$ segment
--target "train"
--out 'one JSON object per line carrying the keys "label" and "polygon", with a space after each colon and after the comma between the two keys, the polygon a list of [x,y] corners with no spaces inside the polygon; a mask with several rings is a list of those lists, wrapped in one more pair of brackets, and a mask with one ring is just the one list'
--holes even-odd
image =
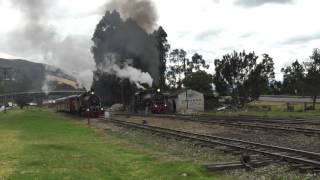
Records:
{"label": "train", "polygon": [[53,103],[54,108],[58,111],[63,112],[74,114],[81,116],[93,118],[98,118],[104,116],[104,108],[102,107],[100,98],[95,93],[93,89],[89,91],[79,95],[75,95],[58,99]]}
{"label": "train", "polygon": [[161,92],[160,89],[156,89],[158,90],[145,90],[135,93],[133,101],[133,111],[136,113],[143,111],[149,111],[152,113],[157,114],[161,114],[168,113],[169,109],[168,106],[168,102],[167,95]]}
{"label": "train", "polygon": [[[96,95],[93,89],[89,91],[79,95],[75,95],[61,98],[54,100],[54,103],[51,103],[50,106],[60,112],[64,112],[85,117],[96,118],[103,117],[105,113],[105,110],[101,104],[101,101],[98,95]],[[154,90],[145,90],[136,92],[132,98],[131,103],[131,112],[137,113],[142,112],[146,112],[146,111],[150,112],[154,114],[162,114],[169,113],[171,105],[168,99],[168,94],[163,93],[159,90]]]}

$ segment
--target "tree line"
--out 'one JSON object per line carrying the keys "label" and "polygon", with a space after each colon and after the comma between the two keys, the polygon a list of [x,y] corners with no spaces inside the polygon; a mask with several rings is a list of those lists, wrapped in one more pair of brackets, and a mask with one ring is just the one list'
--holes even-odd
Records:
{"label": "tree line", "polygon": [[311,96],[313,100],[313,108],[315,108],[317,98],[320,93],[320,49],[314,49],[309,60],[300,63],[297,59],[289,66],[282,68],[283,77],[283,81],[277,81],[275,78],[273,58],[269,54],[264,54],[259,57],[253,52],[245,52],[247,51],[229,53],[214,61],[215,70],[212,74],[208,72],[209,66],[201,54],[197,53],[193,54],[189,60],[186,50],[180,49],[171,49],[167,39],[167,34],[163,28],[159,27],[159,29],[153,33],[157,40],[159,53],[160,67],[160,78],[159,87],[163,89],[169,89],[174,90],[184,88],[188,88],[196,90],[205,94],[212,94],[214,90],[220,96],[230,96],[232,105],[242,108],[245,104],[258,99],[261,94],[278,95],[284,94],[287,95],[300,95]]}

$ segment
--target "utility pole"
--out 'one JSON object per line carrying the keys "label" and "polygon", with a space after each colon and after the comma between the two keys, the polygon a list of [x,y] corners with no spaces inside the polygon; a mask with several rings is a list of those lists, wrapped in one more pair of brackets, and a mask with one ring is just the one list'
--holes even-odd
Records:
{"label": "utility pole", "polygon": [[91,116],[90,112],[90,108],[89,106],[86,110],[87,118],[87,124],[90,125],[90,114]]}
{"label": "utility pole", "polygon": [[188,89],[186,89],[186,105],[187,111],[189,108],[189,104],[188,93]]}
{"label": "utility pole", "polygon": [[[3,82],[3,89],[4,95],[6,92],[6,81],[10,81],[11,80],[9,74],[9,73],[12,68],[10,67],[0,67],[1,70],[2,68],[3,74],[3,80],[2,78]],[[4,107],[4,113],[6,113],[6,107],[7,101],[6,103],[7,99],[6,101],[6,96],[5,94],[3,101]]]}
{"label": "utility pole", "polygon": [[123,80],[122,79],[120,83],[121,87],[121,100],[123,108],[125,105],[125,97],[124,93],[125,89],[124,91],[124,85],[125,81]]}

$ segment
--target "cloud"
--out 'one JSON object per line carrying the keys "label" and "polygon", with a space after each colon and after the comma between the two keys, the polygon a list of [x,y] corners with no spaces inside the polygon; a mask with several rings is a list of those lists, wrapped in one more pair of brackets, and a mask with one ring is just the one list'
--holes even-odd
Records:
{"label": "cloud", "polygon": [[309,35],[304,35],[290,38],[280,43],[282,44],[289,45],[294,44],[307,43],[314,40],[320,40],[320,32],[317,33],[316,33]]}
{"label": "cloud", "polygon": [[187,37],[190,33],[191,32],[185,31],[180,31],[182,32],[177,32],[176,35],[178,38],[183,38]]}
{"label": "cloud", "polygon": [[245,33],[240,36],[240,38],[247,38],[251,37],[255,35],[255,33],[251,32],[247,32],[249,33]]}
{"label": "cloud", "polygon": [[235,3],[237,5],[245,7],[254,7],[261,6],[265,4],[286,4],[293,3],[294,0],[236,0]]}
{"label": "cloud", "polygon": [[222,33],[222,30],[220,29],[216,29],[214,30],[207,30],[200,33],[196,35],[194,39],[198,41],[201,41],[209,39],[213,37],[216,37]]}
{"label": "cloud", "polygon": [[[78,79],[80,84],[84,86],[88,89],[91,85],[90,79],[93,80],[93,76],[94,62],[90,51],[91,41],[89,36],[76,35],[76,30],[66,37],[61,35],[56,27],[52,25],[50,19],[53,11],[57,11],[57,3],[53,1],[41,0],[10,0],[13,7],[21,12],[24,21],[22,21],[20,26],[7,33],[0,45],[1,49],[16,56],[23,56],[28,57],[36,55],[46,63],[46,64],[53,65],[64,70],[68,73],[73,75]],[[85,78],[85,82],[81,80]],[[87,78],[84,77],[88,74]]]}

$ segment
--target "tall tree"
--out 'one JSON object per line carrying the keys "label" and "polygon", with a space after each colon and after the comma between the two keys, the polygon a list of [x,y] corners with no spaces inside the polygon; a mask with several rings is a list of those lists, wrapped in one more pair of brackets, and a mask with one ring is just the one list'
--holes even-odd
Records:
{"label": "tall tree", "polygon": [[295,94],[303,95],[305,76],[305,69],[302,63],[301,65],[297,59],[295,62],[294,62],[289,66],[285,68],[282,68],[283,78],[283,92],[287,94]]}
{"label": "tall tree", "polygon": [[210,93],[212,93],[212,86],[213,78],[211,74],[209,74],[205,71],[204,71],[198,70],[200,71],[193,72],[187,75],[183,81],[184,88],[185,87],[186,87],[200,92],[205,94]]}
{"label": "tall tree", "polygon": [[170,49],[170,44],[168,43],[167,36],[168,36],[164,29],[160,26],[154,33],[155,39],[156,37],[158,52],[159,50],[159,62],[160,60],[159,72],[160,76],[159,81],[159,87],[162,89],[166,88],[166,79],[165,75],[167,68],[167,63],[168,53]]}
{"label": "tall tree", "polygon": [[170,54],[169,58],[170,62],[169,70],[167,73],[167,79],[171,88],[176,88],[180,89],[182,86],[182,81],[185,76],[186,76],[188,59],[187,58],[187,52],[182,49],[174,49]]}
{"label": "tall tree", "polygon": [[[97,69],[94,73],[94,80],[93,87],[101,98],[103,104],[110,105],[117,103],[124,103],[129,104],[132,96],[137,88],[137,82],[131,82],[127,76],[128,74],[133,75],[133,73],[125,69],[126,66],[131,67],[145,73],[149,73],[156,85],[159,81],[159,67],[160,65],[156,40],[154,36],[149,34],[142,28],[141,28],[137,22],[130,18],[123,20],[117,11],[107,11],[104,16],[97,25],[92,38],[93,44],[92,48],[91,48]],[[123,70],[127,75],[124,77],[118,74],[123,74]]]}
{"label": "tall tree", "polygon": [[183,83],[184,87],[199,91],[205,94],[208,93],[212,93],[212,83],[213,83],[212,79],[212,75],[207,73],[206,71],[209,67],[209,66],[203,58],[201,54],[196,53],[192,56],[191,60],[187,59],[187,65],[185,74],[185,78],[183,79]]}
{"label": "tall tree", "polygon": [[305,80],[306,85],[305,83],[306,93],[307,93],[312,96],[313,102],[313,108],[315,109],[317,97],[319,96],[320,90],[320,49],[317,49],[317,48],[313,50],[313,53],[311,57],[310,56],[311,61],[308,63],[306,63],[306,68],[307,72]]}
{"label": "tall tree", "polygon": [[187,70],[186,68],[187,73],[191,73],[194,72],[199,71],[202,69],[200,68],[207,69],[209,68],[209,66],[203,58],[201,54],[195,53],[192,57],[190,62],[189,60],[187,63]]}
{"label": "tall tree", "polygon": [[266,93],[268,91],[269,87],[274,80],[275,76],[274,71],[274,63],[272,58],[267,54],[263,54],[262,57],[262,61],[256,65],[255,65],[254,69],[250,74],[249,72],[249,77],[247,81],[246,80],[244,84],[247,92],[251,100],[257,100],[262,93]]}
{"label": "tall tree", "polygon": [[226,54],[220,61],[219,59],[215,60],[215,67],[216,73],[214,77],[213,81],[216,87],[217,92],[221,95],[230,95],[232,98],[232,103],[237,106],[243,107],[247,102],[258,99],[262,91],[266,89],[269,83],[274,77],[273,59],[269,55],[265,54],[263,56],[262,62],[258,63],[258,56],[256,56],[254,52],[250,53],[246,53],[245,51],[238,53],[234,51],[232,54]]}

